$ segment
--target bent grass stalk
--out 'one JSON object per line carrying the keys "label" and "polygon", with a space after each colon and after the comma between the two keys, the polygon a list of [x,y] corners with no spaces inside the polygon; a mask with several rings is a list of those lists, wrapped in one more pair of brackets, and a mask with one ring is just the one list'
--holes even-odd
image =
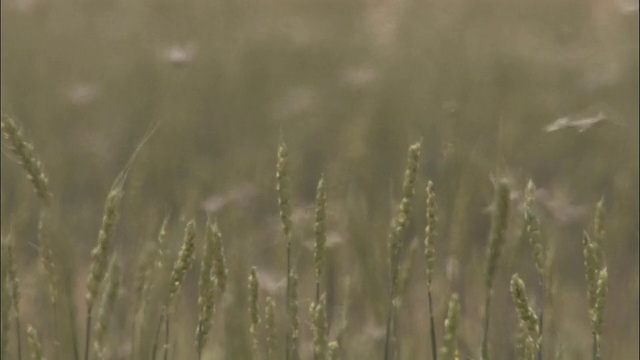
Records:
{"label": "bent grass stalk", "polygon": [[89,360],[90,350],[92,312],[93,306],[106,273],[107,262],[115,229],[119,216],[119,210],[124,193],[124,188],[128,174],[137,156],[143,147],[157,129],[159,125],[159,121],[152,124],[142,138],[126,163],[124,168],[114,181],[107,196],[104,208],[102,222],[99,232],[97,243],[91,253],[91,262],[86,297],[87,310],[86,321],[85,352],[84,359]]}

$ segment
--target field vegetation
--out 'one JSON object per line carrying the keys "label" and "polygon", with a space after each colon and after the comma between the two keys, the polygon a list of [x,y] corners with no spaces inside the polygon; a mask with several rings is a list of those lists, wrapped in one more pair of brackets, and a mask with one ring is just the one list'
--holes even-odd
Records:
{"label": "field vegetation", "polygon": [[86,1],[2,0],[1,11],[2,181],[1,185],[2,281],[2,356],[11,359],[434,359],[637,359],[639,355],[639,139],[638,2],[583,0],[540,1],[280,0],[268,3],[224,0],[127,0]]}

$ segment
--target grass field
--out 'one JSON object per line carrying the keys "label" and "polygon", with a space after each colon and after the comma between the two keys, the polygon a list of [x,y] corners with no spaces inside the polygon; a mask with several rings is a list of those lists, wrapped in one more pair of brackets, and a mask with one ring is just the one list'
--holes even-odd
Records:
{"label": "grass field", "polygon": [[136,0],[80,1],[6,0],[1,3],[2,194],[2,355],[9,358],[88,359],[173,359],[413,359],[454,358],[456,348],[460,359],[635,359],[639,357],[639,151],[638,11],[630,3],[599,1],[383,1],[287,0],[268,3],[219,0]]}

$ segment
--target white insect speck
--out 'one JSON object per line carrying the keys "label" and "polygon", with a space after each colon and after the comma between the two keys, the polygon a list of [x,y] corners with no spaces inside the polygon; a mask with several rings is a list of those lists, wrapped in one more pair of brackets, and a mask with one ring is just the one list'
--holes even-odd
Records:
{"label": "white insect speck", "polygon": [[549,124],[544,127],[545,132],[551,132],[566,128],[574,128],[581,133],[591,128],[597,124],[610,120],[608,116],[602,111],[600,111],[594,116],[587,116],[583,117],[573,116],[567,116],[560,118]]}
{"label": "white insect speck", "polygon": [[196,54],[196,47],[194,43],[186,43],[188,44],[176,45],[171,46],[163,51],[162,56],[164,60],[176,66],[180,67],[184,66],[193,61]]}
{"label": "white insect speck", "polygon": [[78,83],[71,86],[67,91],[67,96],[71,103],[75,105],[82,105],[87,104],[93,101],[97,97],[99,90],[97,86],[91,84],[85,83]]}
{"label": "white insect speck", "polygon": [[245,184],[224,194],[218,194],[211,196],[202,202],[201,206],[203,210],[209,213],[216,213],[220,211],[229,204],[234,203],[242,205],[247,205],[258,193],[254,186],[250,184]]}
{"label": "white insect speck", "polygon": [[[331,249],[340,245],[345,242],[343,236],[338,233],[334,231],[331,231],[326,234],[326,241],[325,246],[327,249]],[[315,239],[309,239],[303,242],[303,246],[309,250],[313,251],[315,247]]]}
{"label": "white insect speck", "polygon": [[349,68],[343,73],[342,77],[342,81],[346,84],[353,87],[363,87],[371,84],[375,82],[379,77],[379,73],[375,68],[367,66],[361,66]]}
{"label": "white insect speck", "polygon": [[12,1],[10,6],[15,10],[18,12],[25,13],[32,12],[35,7],[39,5],[40,0],[16,0]]}
{"label": "white insect speck", "polygon": [[259,285],[260,289],[270,295],[272,295],[277,292],[284,289],[286,286],[286,276],[280,276],[264,271],[258,271]]}
{"label": "white insect speck", "polygon": [[640,6],[639,1],[637,0],[618,0],[616,2],[618,6],[619,11],[623,14],[628,15],[626,14],[631,14],[638,13]]}

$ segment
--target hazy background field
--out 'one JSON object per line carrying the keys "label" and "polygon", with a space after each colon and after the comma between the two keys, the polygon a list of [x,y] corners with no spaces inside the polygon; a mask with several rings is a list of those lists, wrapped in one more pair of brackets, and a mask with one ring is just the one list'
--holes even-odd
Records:
{"label": "hazy background field", "polygon": [[[91,247],[95,244],[106,194],[150,122],[161,120],[160,127],[137,159],[127,186],[122,218],[116,237],[117,249],[131,273],[144,242],[154,237],[165,212],[171,211],[171,242],[178,247],[185,219],[196,218],[202,234],[206,212],[228,200],[216,213],[225,242],[235,300],[219,310],[211,348],[224,347],[229,360],[246,357],[246,279],[250,265],[257,265],[265,280],[277,281],[285,274],[284,246],[278,224],[275,179],[276,150],[280,136],[287,142],[291,156],[294,207],[298,208],[296,243],[301,280],[301,315],[305,327],[312,286],[309,245],[312,237],[310,210],[321,171],[326,175],[330,213],[328,228],[336,242],[330,253],[330,310],[337,323],[347,296],[353,305],[349,315],[351,339],[343,350],[346,359],[382,354],[378,328],[383,325],[387,294],[386,238],[393,207],[399,201],[408,145],[424,139],[416,206],[409,237],[424,235],[424,189],[428,178],[434,181],[439,203],[435,296],[439,336],[450,291],[461,293],[461,346],[463,358],[479,356],[485,249],[489,217],[484,211],[492,197],[491,175],[509,174],[515,190],[522,191],[529,177],[549,194],[541,204],[543,237],[556,249],[554,267],[558,281],[550,331],[569,359],[586,359],[591,348],[581,238],[599,198],[605,196],[607,214],[606,256],[611,284],[605,318],[604,359],[638,359],[638,245],[639,239],[638,142],[638,5],[599,0],[363,1],[105,0],[3,0],[1,4],[1,107],[24,124],[49,173],[64,251],[64,260],[73,274],[80,308]],[[37,200],[22,170],[2,152],[2,234],[12,229],[18,240],[18,267],[24,292],[23,316],[39,328],[45,343],[51,329],[43,315],[47,310],[36,264]],[[493,309],[492,351],[498,359],[511,359],[516,321],[507,283],[513,272],[520,272],[536,298],[533,262],[527,244],[517,245],[521,217],[514,211],[505,255],[500,265]],[[428,350],[424,258],[419,255],[400,317],[404,358],[424,358]],[[185,359],[192,355],[197,275],[192,271],[182,298],[178,351]],[[546,133],[544,126],[567,115],[595,116],[601,110],[611,119],[579,133],[574,127]],[[127,348],[127,322],[122,318],[111,340]],[[282,290],[270,287],[262,295],[272,292],[282,306]],[[348,275],[353,285],[350,292],[344,291],[343,281]],[[131,291],[122,293],[121,306],[131,300]],[[310,340],[307,326],[302,333],[303,344]],[[223,311],[234,315],[232,321],[221,319]]]}

